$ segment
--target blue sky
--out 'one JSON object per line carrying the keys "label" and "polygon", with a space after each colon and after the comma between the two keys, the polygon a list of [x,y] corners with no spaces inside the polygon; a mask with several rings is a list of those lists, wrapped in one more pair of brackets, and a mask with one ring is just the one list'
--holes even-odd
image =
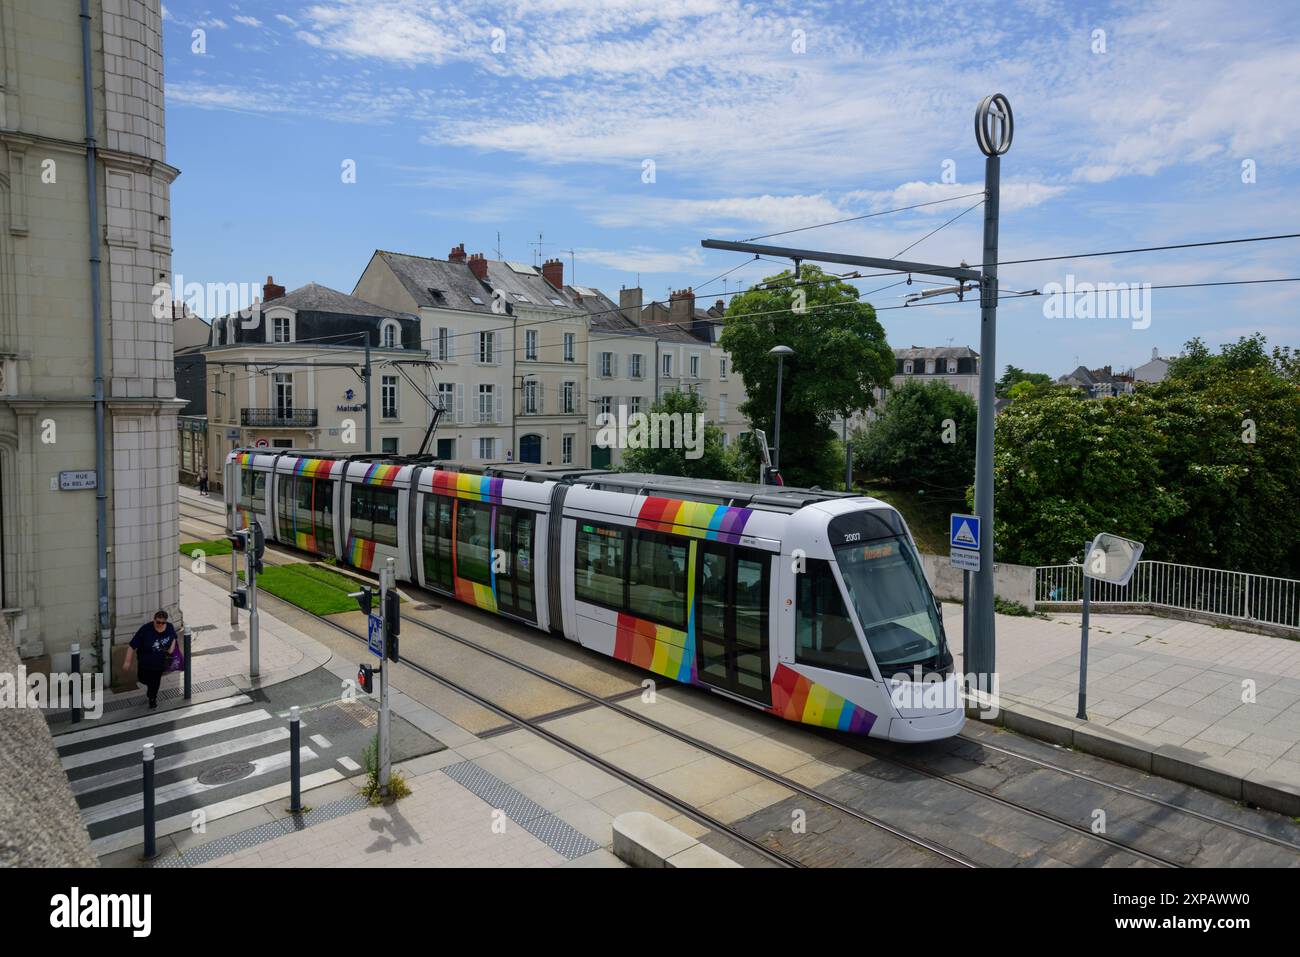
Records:
{"label": "blue sky", "polygon": [[[535,251],[576,263],[576,281],[611,293],[639,279],[649,298],[692,285],[703,304],[781,268],[761,261],[704,285],[748,257],[699,248],[702,237],[737,239],[969,193],[983,187],[983,159],[974,142],[972,113],[984,94],[1006,93],[1015,111],[1015,141],[1003,161],[1001,260],[1300,231],[1300,21],[1291,2],[1074,3],[1049,0],[941,3],[738,3],[727,0],[579,0],[438,3],[427,0],[201,3],[166,0],[163,15],[169,161],[183,171],[172,188],[174,268],[188,282],[253,282],[271,274],[290,289],[312,280],[349,292],[375,248],[443,257],[457,242],[495,258],[498,231],[504,258],[532,263]],[[1213,345],[1259,330],[1274,344],[1300,345],[1299,284],[1152,291],[1147,329],[1121,319],[1047,318],[1040,298],[1002,302],[997,362],[1060,375],[1078,364],[1128,367],[1199,334]],[[1300,240],[1002,268],[1003,291],[1074,282],[1178,283],[1300,276]],[[773,243],[890,257],[975,202],[972,198],[772,239]],[[904,286],[871,295],[893,346],[978,344],[978,310],[972,303],[901,309]],[[978,208],[909,251],[906,258],[939,263],[981,260],[981,212]],[[346,160],[355,161],[356,183],[341,181]],[[1255,183],[1242,182],[1246,161],[1254,163]],[[857,283],[866,292],[893,280]]]}

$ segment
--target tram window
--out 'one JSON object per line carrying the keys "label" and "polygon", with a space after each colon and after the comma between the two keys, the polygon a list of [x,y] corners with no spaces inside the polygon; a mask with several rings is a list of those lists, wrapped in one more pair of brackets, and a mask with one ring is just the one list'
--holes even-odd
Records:
{"label": "tram window", "polygon": [[827,560],[807,560],[807,571],[797,576],[796,658],[798,662],[834,670],[869,675],[869,667],[846,609],[837,583]]}
{"label": "tram window", "polygon": [[451,552],[453,500],[444,496],[426,495],[424,499],[424,525],[423,544],[426,582],[450,591],[453,587],[453,573]]}
{"label": "tram window", "polygon": [[686,569],[687,544],[665,535],[636,530],[633,534],[628,579],[628,610],[633,615],[666,623],[681,629],[685,629]]}
{"label": "tram window", "polygon": [[377,488],[354,484],[351,493],[351,527],[353,536],[393,547],[397,546],[397,508],[398,492],[394,489]]}
{"label": "tram window", "polygon": [[738,556],[735,565],[735,625],[737,682],[760,694],[766,690],[767,674],[766,637],[766,616],[768,595],[765,561]]}
{"label": "tram window", "polygon": [[278,537],[283,541],[293,542],[294,534],[294,516],[292,507],[293,495],[294,477],[290,475],[281,475],[277,477],[278,531]]}
{"label": "tram window", "polygon": [[625,536],[623,530],[578,521],[575,566],[575,590],[577,599],[620,610],[624,603],[623,579]]}
{"label": "tram window", "polygon": [[260,513],[265,512],[266,508],[265,489],[266,473],[250,470],[243,471],[243,496],[244,503],[248,509]]}
{"label": "tram window", "polygon": [[[311,527],[313,527],[318,550],[324,552],[332,552],[334,543],[333,532],[333,505],[334,485],[333,481],[324,479],[314,479],[312,482],[314,499],[311,503]],[[304,480],[299,479],[300,488],[307,484]],[[303,495],[300,491],[300,509]],[[303,527],[301,518],[299,528]]]}
{"label": "tram window", "polygon": [[456,563],[458,576],[482,584],[491,584],[491,508],[467,501],[460,501],[457,508],[457,546]]}

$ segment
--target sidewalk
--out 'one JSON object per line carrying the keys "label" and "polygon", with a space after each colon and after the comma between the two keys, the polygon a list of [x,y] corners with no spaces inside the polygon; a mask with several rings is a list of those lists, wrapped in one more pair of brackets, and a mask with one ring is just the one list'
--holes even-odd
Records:
{"label": "sidewalk", "polygon": [[[360,793],[364,778],[356,761],[344,756],[337,763],[353,773],[348,778],[334,768],[303,776],[303,801],[310,813],[289,815],[287,779],[240,795],[214,789],[201,810],[169,808],[162,796],[165,785],[192,794],[190,783],[221,761],[267,753],[282,757],[282,738],[263,731],[251,749],[233,755],[231,735],[242,735],[263,725],[221,726],[212,719],[245,713],[284,682],[327,676],[331,688],[355,678],[355,661],[264,610],[260,612],[261,677],[250,680],[245,614],[239,628],[230,628],[226,591],[182,565],[181,602],[193,634],[193,700],[183,701],[176,681],[174,695],[160,694],[158,711],[145,710],[142,692],[111,696],[101,720],[52,724],[56,743],[88,738],[62,760],[74,776],[96,771],[95,782],[79,776],[73,783],[81,801],[86,800],[86,785],[135,773],[140,742],[157,739],[159,767],[158,858],[148,866],[492,866],[496,867],[623,866],[610,852],[612,816],[625,808],[593,815],[579,796],[557,785],[548,772],[574,763],[572,756],[518,730],[481,739],[394,687],[390,694],[394,716],[432,738],[438,750],[394,765],[404,776],[413,794],[387,807],[370,807]],[[140,867],[142,832],[139,826],[95,839],[93,846],[103,866]],[[339,745],[339,736],[304,714],[303,747]],[[592,769],[579,779],[601,795],[619,789],[622,783]],[[101,752],[122,766],[104,772],[92,764]],[[83,806],[83,822],[97,820],[96,805]],[[160,771],[166,760],[176,766],[174,783]],[[203,760],[207,751],[223,753],[211,761]],[[200,834],[191,825],[202,817]],[[328,740],[312,733],[329,731]]]}
{"label": "sidewalk", "polygon": [[[1300,641],[1242,632],[1225,627],[1145,615],[1102,614],[1090,615],[1087,703],[1088,722],[1076,719],[1081,615],[1056,613],[1041,617],[997,616],[997,664],[1006,725],[1291,815],[1300,814]],[[955,652],[961,646],[962,606],[944,604],[945,625]]]}

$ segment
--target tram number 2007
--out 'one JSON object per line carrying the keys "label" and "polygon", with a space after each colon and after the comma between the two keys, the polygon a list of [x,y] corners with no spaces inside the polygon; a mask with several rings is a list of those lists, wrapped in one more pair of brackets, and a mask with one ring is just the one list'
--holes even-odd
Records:
{"label": "tram number 2007", "polygon": [[861,540],[862,532],[855,532],[851,533],[844,533],[844,543],[856,542]]}

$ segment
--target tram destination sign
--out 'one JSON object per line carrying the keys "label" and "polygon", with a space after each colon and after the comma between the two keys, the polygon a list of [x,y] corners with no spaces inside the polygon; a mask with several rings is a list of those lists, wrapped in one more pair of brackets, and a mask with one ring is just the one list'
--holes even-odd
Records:
{"label": "tram destination sign", "polygon": [[71,470],[59,472],[59,487],[60,491],[75,490],[93,490],[97,488],[97,472],[93,469],[85,470]]}

